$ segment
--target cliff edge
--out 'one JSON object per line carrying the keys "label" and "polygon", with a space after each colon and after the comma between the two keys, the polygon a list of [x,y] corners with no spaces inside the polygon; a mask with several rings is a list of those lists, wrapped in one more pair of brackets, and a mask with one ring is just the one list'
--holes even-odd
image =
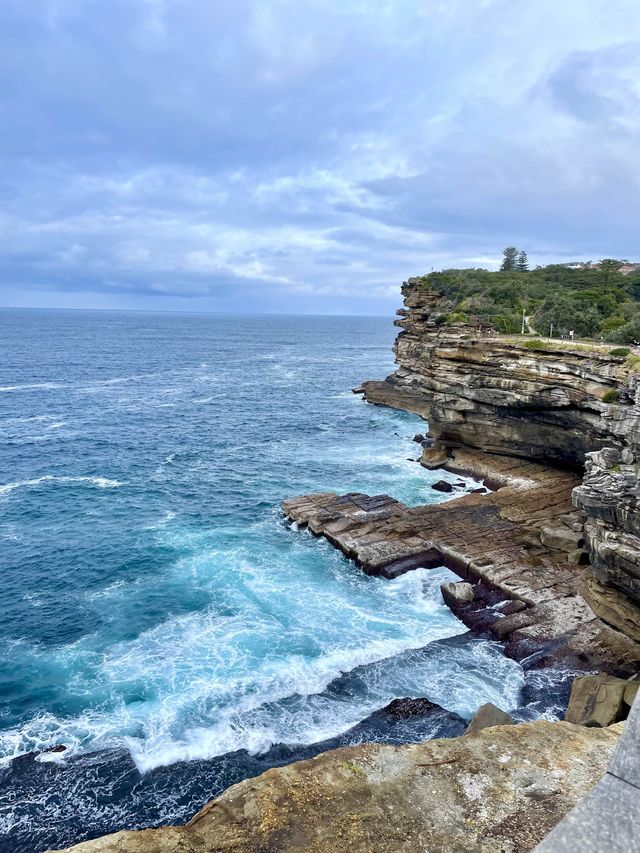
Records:
{"label": "cliff edge", "polygon": [[402,329],[394,345],[398,369],[384,381],[365,382],[361,389],[367,402],[412,411],[429,421],[430,432],[423,445],[422,464],[428,467],[453,466],[456,448],[473,448],[488,454],[522,458],[579,472],[585,476],[573,491],[573,505],[584,513],[584,544],[592,570],[585,572],[582,592],[592,609],[605,621],[635,640],[640,640],[640,415],[640,386],[636,372],[638,357],[609,345],[499,335],[481,326],[448,322],[445,301],[421,279],[411,279],[403,285],[404,307],[395,323]]}
{"label": "cliff edge", "polygon": [[186,826],[120,833],[73,846],[73,853],[301,853],[414,853],[418,850],[452,851],[471,850],[483,853],[530,851],[602,776],[621,732],[621,723],[604,729],[585,728],[567,723],[536,722],[487,728],[477,734],[402,746],[368,744],[329,752],[314,759],[270,770],[256,778],[239,783],[203,808]]}

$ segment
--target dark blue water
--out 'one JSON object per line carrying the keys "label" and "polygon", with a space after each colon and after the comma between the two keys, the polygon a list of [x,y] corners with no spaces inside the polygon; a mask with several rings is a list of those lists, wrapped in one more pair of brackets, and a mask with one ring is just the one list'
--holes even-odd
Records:
{"label": "dark blue water", "polygon": [[[429,485],[444,474],[421,470],[411,438],[420,424],[415,417],[368,406],[349,390],[364,379],[382,377],[392,369],[393,325],[381,318],[212,316],[94,312],[0,311],[0,735],[0,842],[3,850],[34,852],[119,828],[183,820],[226,785],[278,763],[336,743],[376,738],[410,739],[419,735],[409,722],[393,733],[364,720],[397,696],[424,696],[465,717],[487,700],[509,709],[518,704],[524,674],[493,643],[461,637],[465,629],[442,604],[438,585],[448,572],[418,570],[391,582],[366,576],[325,542],[291,528],[282,518],[279,503],[290,495],[322,490],[385,492],[413,505],[443,499]],[[60,744],[67,746],[65,753],[30,754]]]}

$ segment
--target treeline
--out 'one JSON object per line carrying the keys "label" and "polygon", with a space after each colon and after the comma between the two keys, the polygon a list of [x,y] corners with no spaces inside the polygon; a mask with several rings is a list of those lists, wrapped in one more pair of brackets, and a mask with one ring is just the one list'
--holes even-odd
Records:
{"label": "treeline", "polygon": [[561,265],[551,265],[530,270],[516,266],[521,258],[526,262],[526,253],[511,247],[505,251],[505,263],[516,263],[515,267],[493,272],[482,269],[451,269],[430,273],[420,280],[442,296],[442,323],[477,322],[491,326],[501,333],[517,333],[521,331],[523,311],[528,320],[525,329],[542,335],[567,336],[572,331],[578,336],[626,344],[640,341],[640,273],[623,275],[619,272],[620,262],[610,259],[601,262],[597,267],[574,269]]}

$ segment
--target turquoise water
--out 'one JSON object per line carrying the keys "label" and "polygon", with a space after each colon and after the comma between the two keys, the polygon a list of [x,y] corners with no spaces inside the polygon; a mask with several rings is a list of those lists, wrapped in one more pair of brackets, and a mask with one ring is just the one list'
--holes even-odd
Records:
{"label": "turquoise water", "polygon": [[[497,644],[481,641],[429,645],[464,633],[464,626],[444,607],[438,590],[447,570],[418,570],[393,581],[367,577],[328,544],[290,526],[281,516],[280,501],[292,495],[324,490],[384,492],[413,505],[444,499],[429,484],[445,475],[420,469],[412,435],[425,426],[413,416],[368,406],[349,390],[366,378],[381,378],[392,369],[393,325],[383,318],[212,316],[94,312],[6,311],[0,312],[0,572],[0,756],[15,775],[0,776],[0,832],[11,850],[35,850],[132,824],[137,789],[158,778],[154,808],[140,825],[177,820],[235,778],[228,755],[261,756],[286,745],[309,746],[343,735],[396,696],[424,696],[466,717],[487,700],[508,709],[517,706],[525,678],[519,665],[504,658]],[[178,804],[184,774],[168,768],[201,767],[225,756],[227,771]],[[123,753],[132,757],[135,786],[115,790],[109,768],[117,775]],[[28,778],[34,807],[20,805],[16,767]],[[27,773],[24,754],[64,743],[67,752],[32,759]],[[93,767],[100,754],[101,776],[79,774],[78,767]],[[105,793],[99,808],[88,792],[97,788]],[[74,775],[66,796],[52,795]],[[84,815],[74,830],[71,815]]]}

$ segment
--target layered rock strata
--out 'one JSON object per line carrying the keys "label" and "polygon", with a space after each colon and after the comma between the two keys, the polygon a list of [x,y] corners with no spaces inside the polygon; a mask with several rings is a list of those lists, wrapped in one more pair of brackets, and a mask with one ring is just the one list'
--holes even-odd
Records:
{"label": "layered rock strata", "polygon": [[[403,286],[405,306],[396,322],[403,330],[394,344],[398,369],[383,382],[366,382],[361,389],[367,401],[415,412],[428,420],[431,431],[423,443],[422,463],[428,467],[451,466],[452,448],[473,447],[491,454],[505,454],[585,472],[584,481],[574,489],[573,500],[586,519],[583,542],[573,550],[572,561],[592,563],[592,573],[585,573],[582,594],[599,616],[634,639],[640,641],[640,480],[640,386],[634,366],[637,359],[608,346],[501,337],[466,325],[446,323],[446,301],[415,278]],[[547,543],[554,548],[554,531],[547,531]],[[615,403],[603,402],[614,396]]]}
{"label": "layered rock strata", "polygon": [[[612,356],[609,347],[581,345],[570,347],[537,339],[523,343],[522,339],[483,335],[469,325],[443,323],[445,306],[438,294],[426,289],[419,280],[411,280],[402,287],[406,306],[395,323],[404,330],[396,338],[395,351],[398,369],[384,381],[365,382],[361,389],[369,402],[415,412],[429,421],[431,431],[440,443],[449,447],[460,445],[579,469],[587,453],[612,442],[612,429],[602,417],[610,409],[602,400],[608,391],[617,390],[625,380],[624,356]],[[620,423],[619,433],[631,428]],[[622,436],[614,442],[622,446]]]}
{"label": "layered rock strata", "polygon": [[[409,507],[387,496],[319,494],[290,499],[282,504],[286,516],[300,527],[307,526],[314,534],[323,536],[361,566],[365,572],[391,578],[417,567],[446,566],[468,581],[488,586],[519,607],[490,609],[494,620],[488,627],[495,637],[509,642],[509,651],[518,658],[531,651],[532,645],[552,648],[554,659],[571,658],[574,664],[627,676],[635,673],[640,666],[640,645],[596,616],[581,595],[583,566],[569,559],[583,540],[581,515],[572,507],[571,494],[579,480],[576,474],[508,457],[492,457],[458,449],[452,457],[452,466],[486,475],[501,488],[489,495],[472,494],[438,505]],[[475,615],[472,605],[455,611],[464,620]]]}
{"label": "layered rock strata", "polygon": [[602,776],[621,732],[620,724],[606,729],[587,729],[567,723],[538,722],[487,728],[473,735],[402,746],[369,744],[327,752],[314,759],[270,770],[258,777],[233,786],[202,809],[186,826],[120,833],[71,847],[74,853],[239,853],[390,853],[415,853],[418,849],[450,853],[463,850],[493,853],[498,850],[528,853]]}

